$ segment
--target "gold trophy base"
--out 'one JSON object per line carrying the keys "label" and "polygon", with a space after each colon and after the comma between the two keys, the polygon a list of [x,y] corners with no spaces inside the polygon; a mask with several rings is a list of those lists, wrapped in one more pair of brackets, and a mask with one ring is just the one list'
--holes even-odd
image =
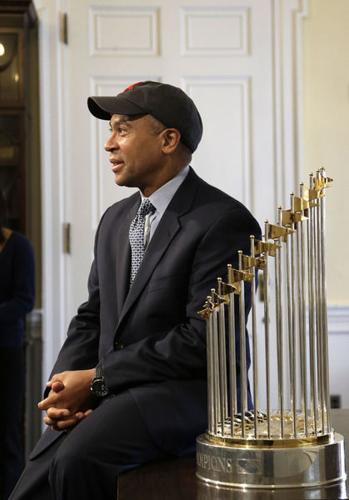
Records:
{"label": "gold trophy base", "polygon": [[197,437],[197,465],[196,474],[199,479],[216,486],[249,489],[267,489],[317,487],[346,480],[344,446],[344,438],[340,434],[334,433],[326,443],[303,443],[296,447],[292,446],[277,446],[275,440],[271,446],[265,446],[230,444],[213,439],[207,433]]}

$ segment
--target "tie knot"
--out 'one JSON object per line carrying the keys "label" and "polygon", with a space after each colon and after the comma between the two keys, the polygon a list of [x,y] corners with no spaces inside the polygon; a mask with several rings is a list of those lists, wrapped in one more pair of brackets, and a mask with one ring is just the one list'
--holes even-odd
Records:
{"label": "tie knot", "polygon": [[143,200],[138,210],[137,214],[141,216],[145,217],[147,214],[152,213],[155,211],[155,207],[152,204],[148,199],[144,199],[146,200]]}

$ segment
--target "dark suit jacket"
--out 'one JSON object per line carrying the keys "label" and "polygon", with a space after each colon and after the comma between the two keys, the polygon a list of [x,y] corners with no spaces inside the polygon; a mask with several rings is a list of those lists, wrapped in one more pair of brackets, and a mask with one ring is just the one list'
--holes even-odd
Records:
{"label": "dark suit jacket", "polygon": [[[95,256],[89,278],[89,299],[80,308],[70,325],[67,338],[59,354],[53,373],[67,370],[86,369],[102,364],[107,385],[113,393],[129,390],[136,402],[150,432],[159,446],[169,452],[180,453],[195,442],[195,436],[205,431],[207,421],[205,322],[197,315],[218,276],[225,276],[227,262],[237,266],[237,249],[249,253],[250,235],[260,236],[259,226],[247,209],[240,203],[202,180],[191,170],[173,197],[150,242],[140,269],[130,290],[128,289],[130,253],[128,234],[130,224],[141,201],[138,193],[111,206],[102,217],[95,240]],[[49,430],[34,451],[35,456],[48,445],[58,433]]]}

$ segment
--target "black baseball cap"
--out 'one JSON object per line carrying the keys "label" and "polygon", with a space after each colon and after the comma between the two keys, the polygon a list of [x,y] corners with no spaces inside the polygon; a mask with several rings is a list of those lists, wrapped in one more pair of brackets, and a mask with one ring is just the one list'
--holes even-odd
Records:
{"label": "black baseball cap", "polygon": [[95,117],[106,120],[110,120],[111,116],[115,114],[127,115],[132,116],[142,114],[150,114],[161,122],[167,127],[177,129],[181,135],[181,141],[188,147],[191,152],[195,151],[201,139],[203,130],[201,117],[193,101],[184,91],[177,87],[167,84],[150,81],[145,81],[133,84],[129,86],[122,92],[115,96],[94,96],[88,98],[88,107],[90,111]]}

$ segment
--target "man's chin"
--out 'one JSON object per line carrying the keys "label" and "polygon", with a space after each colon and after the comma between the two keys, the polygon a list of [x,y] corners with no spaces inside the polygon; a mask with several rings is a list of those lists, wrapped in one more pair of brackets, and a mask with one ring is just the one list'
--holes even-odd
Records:
{"label": "man's chin", "polygon": [[124,185],[124,181],[123,176],[118,173],[114,173],[114,181],[116,184],[121,186]]}
{"label": "man's chin", "polygon": [[120,186],[129,187],[133,187],[130,182],[121,175],[119,174],[114,174],[114,181],[116,185]]}

